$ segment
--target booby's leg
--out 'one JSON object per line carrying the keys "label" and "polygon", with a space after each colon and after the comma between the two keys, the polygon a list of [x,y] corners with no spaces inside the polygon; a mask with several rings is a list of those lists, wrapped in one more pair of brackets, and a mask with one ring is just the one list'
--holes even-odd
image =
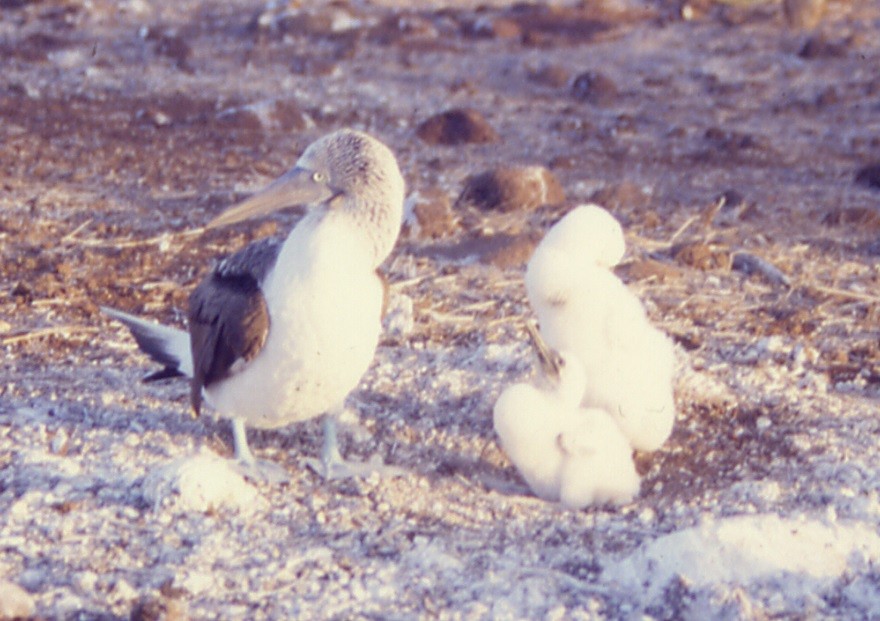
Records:
{"label": "booby's leg", "polygon": [[331,465],[345,463],[338,446],[337,423],[339,412],[334,412],[325,415],[323,422],[323,443],[321,455],[321,461],[325,470],[325,475],[331,473]]}
{"label": "booby's leg", "polygon": [[320,460],[312,459],[307,459],[306,464],[327,480],[355,477],[368,477],[374,473],[388,477],[401,476],[407,473],[404,469],[393,466],[385,465],[377,455],[368,462],[345,461],[342,457],[338,446],[337,429],[337,421],[343,410],[342,405],[324,416],[323,426],[324,436]]}
{"label": "booby's leg", "polygon": [[275,484],[289,482],[291,477],[284,468],[274,463],[256,459],[250,449],[248,444],[245,425],[243,420],[234,417],[231,421],[234,445],[234,453],[239,472],[246,478],[259,483]]}
{"label": "booby's leg", "polygon": [[234,456],[239,462],[251,464],[257,462],[251,451],[248,444],[245,426],[243,420],[234,417],[231,421],[234,445]]}

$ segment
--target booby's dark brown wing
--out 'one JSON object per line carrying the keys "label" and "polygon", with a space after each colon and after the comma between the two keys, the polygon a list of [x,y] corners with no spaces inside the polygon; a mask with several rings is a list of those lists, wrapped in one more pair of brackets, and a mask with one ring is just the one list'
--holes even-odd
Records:
{"label": "booby's dark brown wing", "polygon": [[200,412],[203,388],[232,374],[237,363],[250,361],[262,350],[270,327],[268,310],[260,286],[275,263],[281,245],[277,240],[266,239],[253,243],[220,262],[210,274],[194,290],[189,299],[189,323],[193,364],[193,376],[191,386],[191,404],[197,416]]}

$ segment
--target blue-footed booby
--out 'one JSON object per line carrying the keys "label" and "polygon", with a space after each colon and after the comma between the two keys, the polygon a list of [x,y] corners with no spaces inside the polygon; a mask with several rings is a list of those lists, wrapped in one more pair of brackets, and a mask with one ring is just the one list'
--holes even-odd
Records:
{"label": "blue-footed booby", "polygon": [[586,378],[581,404],[603,409],[614,417],[634,448],[644,451],[657,450],[671,433],[675,415],[673,395],[674,353],[671,341],[651,324],[640,301],[610,269],[621,260],[626,248],[621,226],[610,213],[595,205],[584,205],[574,209],[553,226],[536,248],[528,264],[525,280],[529,301],[538,318],[541,335],[551,348],[572,353],[584,367]]}
{"label": "blue-footed booby", "polygon": [[545,500],[556,501],[569,508],[608,503],[620,504],[628,502],[638,493],[640,482],[632,457],[632,448],[613,417],[601,408],[583,408],[580,403],[587,382],[583,365],[571,352],[550,349],[531,326],[527,327],[540,364],[540,371],[537,387],[527,383],[514,384],[503,391],[494,405],[493,422],[502,448],[534,493]]}
{"label": "blue-footed booby", "polygon": [[128,326],[141,349],[165,367],[151,378],[184,375],[191,378],[191,404],[198,415],[203,400],[232,422],[236,458],[250,476],[272,480],[279,477],[279,466],[256,461],[247,444],[246,427],[275,428],[325,414],[325,437],[319,469],[328,478],[382,471],[382,466],[342,461],[337,444],[335,422],[348,394],[354,389],[372,361],[379,340],[385,285],[376,270],[393,249],[402,223],[404,182],[394,155],[384,144],[363,132],[344,129],[319,138],[304,151],[294,167],[264,189],[226,211],[209,223],[208,228],[227,225],[301,203],[312,206],[283,242],[260,240],[219,262],[189,296],[188,332],[156,324],[110,308],[104,312]]}

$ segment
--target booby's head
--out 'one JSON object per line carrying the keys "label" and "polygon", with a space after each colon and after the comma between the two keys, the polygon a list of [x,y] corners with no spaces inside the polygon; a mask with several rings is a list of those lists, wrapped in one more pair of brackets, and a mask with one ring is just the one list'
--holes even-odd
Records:
{"label": "booby's head", "polygon": [[321,137],[306,148],[294,167],[267,187],[240,203],[231,207],[207,225],[208,229],[235,223],[296,205],[325,205],[328,209],[351,210],[357,218],[367,220],[380,229],[382,251],[387,255],[397,237],[402,219],[404,182],[395,158],[389,148],[368,134],[350,129],[343,129]]}
{"label": "booby's head", "polygon": [[577,206],[555,224],[546,235],[538,247],[552,248],[562,253],[573,261],[581,261],[609,269],[619,263],[625,253],[625,242],[621,225],[606,209],[594,204]]}
{"label": "booby's head", "polygon": [[586,375],[583,365],[572,352],[564,351],[558,351],[548,346],[537,330],[528,323],[526,327],[530,337],[530,341],[536,352],[542,376],[547,389],[558,396],[565,404],[573,407],[581,403],[586,386]]}

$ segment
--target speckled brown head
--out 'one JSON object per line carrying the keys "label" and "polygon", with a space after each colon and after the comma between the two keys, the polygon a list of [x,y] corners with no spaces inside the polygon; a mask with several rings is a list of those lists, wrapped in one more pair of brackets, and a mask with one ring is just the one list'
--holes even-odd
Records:
{"label": "speckled brown head", "polygon": [[403,212],[404,182],[393,153],[380,141],[365,133],[349,129],[343,129],[321,137],[306,149],[293,168],[268,186],[242,202],[233,206],[209,223],[208,228],[228,225],[291,206],[307,204],[333,211],[344,210],[357,222],[362,222],[372,238],[377,258],[384,258],[391,250],[399,234]]}

